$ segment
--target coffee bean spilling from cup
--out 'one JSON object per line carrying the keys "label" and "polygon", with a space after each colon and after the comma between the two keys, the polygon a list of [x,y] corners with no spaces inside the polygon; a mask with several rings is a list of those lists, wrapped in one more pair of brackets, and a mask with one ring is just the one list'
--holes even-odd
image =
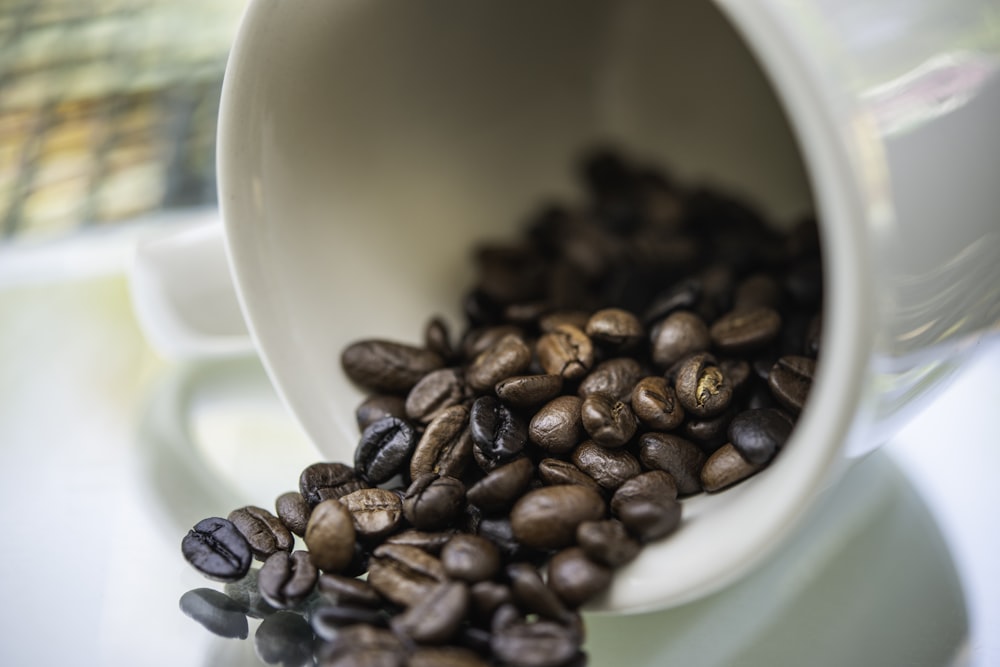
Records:
{"label": "coffee bean spilling from cup", "polygon": [[255,578],[266,607],[302,612],[319,643],[318,664],[426,665],[544,667],[585,664],[583,623],[577,610],[609,587],[615,569],[633,561],[644,545],[684,529],[683,499],[699,493],[719,493],[766,468],[780,453],[807,398],[818,353],[823,287],[816,225],[807,219],[786,232],[774,231],[750,205],[715,189],[684,187],[656,169],[636,166],[610,150],[596,150],[580,161],[586,201],[578,206],[548,205],[530,221],[522,238],[475,249],[478,279],[463,301],[465,328],[454,338],[443,318],[430,315],[419,345],[375,338],[354,343],[341,353],[342,368],[369,396],[355,411],[360,434],[353,464],[321,461],[303,470],[296,490],[278,497],[274,511],[248,506],[198,523],[183,540],[184,557],[208,578],[231,582],[246,579],[253,558],[263,562]]}

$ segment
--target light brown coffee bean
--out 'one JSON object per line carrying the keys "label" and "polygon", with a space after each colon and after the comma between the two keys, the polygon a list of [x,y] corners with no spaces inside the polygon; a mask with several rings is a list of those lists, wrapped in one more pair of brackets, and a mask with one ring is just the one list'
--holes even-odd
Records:
{"label": "light brown coffee bean", "polygon": [[595,442],[604,447],[620,447],[627,443],[634,435],[638,427],[638,421],[629,405],[624,402],[603,394],[591,394],[584,399],[580,407],[581,421],[584,429]]}
{"label": "light brown coffee bean", "polygon": [[585,376],[594,365],[594,349],[590,338],[580,329],[571,325],[563,324],[558,326],[552,331],[541,336],[536,345],[536,352],[539,361],[547,374],[557,374],[568,380],[578,380]]}
{"label": "light brown coffee bean", "polygon": [[677,397],[687,413],[694,417],[703,419],[719,415],[729,407],[732,399],[732,389],[713,356],[707,353],[698,353],[685,358],[678,368],[675,383],[675,389]]}
{"label": "light brown coffee bean", "polygon": [[572,608],[580,606],[608,588],[612,579],[612,573],[610,569],[589,559],[580,547],[570,547],[555,554],[548,563],[548,585],[566,605]]}
{"label": "light brown coffee bean", "polygon": [[576,396],[566,396],[558,397],[547,403],[531,418],[528,427],[528,435],[530,440],[548,453],[559,454],[570,452],[583,438],[584,434],[581,411],[583,400]]}
{"label": "light brown coffee bean", "polygon": [[497,383],[511,376],[522,374],[528,367],[532,358],[532,351],[519,335],[510,334],[503,337],[492,346],[478,355],[466,369],[466,380],[471,388],[479,392],[492,391]]}
{"label": "light brown coffee bean", "polygon": [[628,480],[642,472],[642,468],[638,460],[629,452],[621,448],[606,448],[593,441],[585,441],[574,450],[572,456],[573,463],[582,471],[591,477],[604,489],[615,490]]}
{"label": "light brown coffee bean", "polygon": [[339,499],[350,512],[358,539],[365,541],[380,540],[395,531],[402,525],[403,517],[402,502],[399,495],[388,490],[379,488],[361,489]]}
{"label": "light brown coffee bean", "polygon": [[469,409],[463,405],[456,405],[445,409],[429,424],[415,446],[409,465],[410,478],[416,478],[422,474],[433,473],[460,478],[472,459],[473,442],[469,426]]}
{"label": "light brown coffee bean", "polygon": [[733,485],[751,476],[763,468],[763,464],[754,464],[745,460],[731,444],[726,444],[713,453],[706,461],[700,473],[701,484],[706,492],[716,492]]}
{"label": "light brown coffee bean", "polygon": [[526,494],[513,506],[510,517],[511,527],[515,538],[525,546],[540,549],[557,549],[574,543],[576,527],[584,521],[603,519],[607,510],[601,495],[588,487],[577,485],[563,485],[539,488]]}
{"label": "light brown coffee bean", "polygon": [[651,432],[642,435],[639,440],[640,461],[648,468],[655,470],[662,470],[670,474],[676,483],[679,496],[685,496],[701,491],[700,473],[706,457],[697,445],[678,436],[667,434]]}
{"label": "light brown coffee bean", "polygon": [[351,562],[354,556],[356,533],[350,511],[338,499],[332,498],[320,503],[313,508],[305,533],[304,540],[308,548],[312,561],[316,567],[325,572],[337,573],[343,571]]}
{"label": "light brown coffee bean", "polygon": [[678,400],[674,389],[663,376],[648,376],[638,381],[632,393],[631,404],[633,411],[638,419],[649,428],[664,431],[672,430],[681,424],[685,416],[683,408]]}

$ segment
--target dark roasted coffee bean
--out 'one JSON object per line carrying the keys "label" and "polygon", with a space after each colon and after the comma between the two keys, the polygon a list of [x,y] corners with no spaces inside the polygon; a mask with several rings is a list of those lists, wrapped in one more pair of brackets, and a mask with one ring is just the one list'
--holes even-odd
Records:
{"label": "dark roasted coffee bean", "polygon": [[642,468],[638,460],[629,452],[621,448],[606,448],[593,441],[585,441],[574,450],[572,456],[573,463],[582,471],[594,479],[601,487],[611,490],[616,489],[629,479],[638,475],[642,472]]}
{"label": "dark roasted coffee bean", "polygon": [[536,412],[529,422],[528,434],[531,441],[547,452],[554,454],[568,453],[584,438],[584,432],[581,414],[582,399],[576,396],[560,396],[553,399]]}
{"label": "dark roasted coffee bean", "polygon": [[645,330],[638,318],[631,312],[618,308],[607,308],[595,312],[589,319],[585,327],[585,333],[594,341],[619,349],[627,349],[636,345],[645,337]]}
{"label": "dark roasted coffee bean", "polygon": [[726,431],[736,412],[733,405],[728,410],[717,416],[706,419],[688,419],[676,433],[694,442],[705,452],[713,451],[726,442]]}
{"label": "dark roasted coffee bean", "polygon": [[643,313],[643,322],[648,326],[652,325],[676,311],[683,310],[693,311],[700,298],[702,290],[700,280],[689,278],[678,282],[656,296]]}
{"label": "dark roasted coffee bean", "polygon": [[473,443],[469,423],[469,409],[462,405],[456,405],[443,410],[426,428],[414,449],[409,467],[410,478],[414,478],[422,474],[431,473],[461,477],[472,458]]}
{"label": "dark roasted coffee bean", "polygon": [[439,554],[444,545],[448,542],[454,533],[438,531],[430,532],[412,529],[389,536],[384,543],[389,544],[397,544],[417,547],[433,555]]}
{"label": "dark roasted coffee bean", "polygon": [[253,506],[247,506],[232,511],[227,518],[247,540],[255,557],[263,561],[277,551],[291,552],[294,543],[294,539],[291,533],[278,518],[265,509]]}
{"label": "dark roasted coffee bean", "polygon": [[450,368],[433,371],[424,376],[409,392],[405,401],[405,407],[406,417],[416,422],[427,424],[437,417],[446,409],[460,404],[467,399],[468,395],[463,374],[460,369]]}
{"label": "dark roasted coffee bean", "polygon": [[526,563],[513,563],[506,568],[507,577],[510,583],[511,594],[516,605],[524,614],[535,614],[543,618],[559,621],[564,620],[570,612],[553,590],[546,586],[541,576],[536,568]]}
{"label": "dark roasted coffee bean", "polygon": [[193,619],[214,634],[226,638],[247,639],[249,627],[245,607],[222,592],[207,588],[199,588],[188,591],[182,595],[179,601],[179,607],[184,614]]}
{"label": "dark roasted coffee bean", "polygon": [[443,359],[447,361],[453,359],[455,355],[455,351],[451,343],[450,330],[446,321],[440,317],[433,317],[427,323],[424,330],[424,345],[426,349],[437,354]]}
{"label": "dark roasted coffee bean", "polygon": [[468,489],[467,500],[488,513],[499,512],[508,509],[520,496],[527,487],[534,473],[534,466],[527,457],[522,457],[494,469]]}
{"label": "dark roasted coffee bean", "polygon": [[467,292],[462,302],[463,311],[469,324],[475,326],[491,325],[500,322],[502,318],[504,305],[480,286]]}
{"label": "dark roasted coffee bean", "polygon": [[557,374],[568,380],[578,380],[585,376],[593,366],[595,360],[593,345],[589,337],[580,329],[572,325],[562,324],[540,337],[536,345],[536,353],[542,366],[547,374]]}
{"label": "dark roasted coffee bean", "polygon": [[422,530],[440,530],[451,524],[461,513],[464,508],[466,491],[465,487],[460,480],[447,476],[439,476],[433,473],[426,473],[414,479],[403,498],[402,507],[405,518],[416,528]]}
{"label": "dark roasted coffee bean", "polygon": [[760,470],[764,466],[751,463],[742,457],[733,445],[726,444],[713,453],[706,461],[701,471],[701,482],[704,490],[711,493],[727,488],[751,476]]}
{"label": "dark roasted coffee bean", "polygon": [[686,358],[678,367],[675,383],[676,395],[687,413],[694,417],[703,419],[718,415],[728,408],[732,398],[732,389],[713,356],[706,353],[698,353]]}
{"label": "dark roasted coffee bean", "polygon": [[204,519],[196,524],[183,539],[181,546],[183,556],[190,564],[207,578],[218,581],[237,581],[247,574],[253,558],[251,548],[246,539],[231,522],[222,518],[214,517]]}
{"label": "dark roasted coffee bean", "polygon": [[363,432],[369,425],[385,417],[396,417],[402,419],[406,419],[405,399],[400,396],[385,394],[375,394],[365,399],[356,409],[355,414],[359,432]]}
{"label": "dark roasted coffee bean", "polygon": [[263,619],[253,635],[254,650],[258,658],[266,664],[283,665],[299,665],[312,664],[312,646],[314,639],[314,634],[307,620],[297,613],[289,611],[280,611]]}
{"label": "dark roasted coffee bean", "polygon": [[519,375],[509,377],[497,383],[495,387],[495,393],[506,404],[516,408],[525,408],[541,405],[558,396],[563,386],[563,378],[558,375],[541,374],[543,375]]}
{"label": "dark roasted coffee bean", "polygon": [[780,283],[773,277],[765,273],[755,273],[742,280],[736,287],[733,294],[733,311],[749,311],[759,307],[766,307],[779,310],[782,298],[782,289]]}
{"label": "dark roasted coffee bean", "polygon": [[558,549],[573,543],[577,526],[584,521],[603,519],[607,510],[600,494],[588,487],[578,485],[546,486],[529,492],[512,507],[510,521],[515,538],[526,546],[539,549]]}
{"label": "dark roasted coffee bean", "polygon": [[638,425],[638,421],[628,404],[603,394],[591,394],[586,397],[581,405],[581,421],[584,428],[589,435],[595,442],[604,447],[620,447],[628,442],[636,432]]}
{"label": "dark roasted coffee bean", "polygon": [[501,563],[499,550],[492,542],[480,536],[459,534],[453,537],[442,549],[440,558],[446,572],[451,578],[473,583],[493,578],[499,570]]}
{"label": "dark roasted coffee bean", "polygon": [[440,561],[419,548],[403,545],[384,544],[374,549],[367,580],[380,595],[404,607],[409,607],[425,597],[434,586],[446,579],[446,574]]}
{"label": "dark roasted coffee bean", "polygon": [[578,388],[578,394],[582,399],[591,394],[601,393],[618,400],[626,402],[630,401],[633,389],[642,376],[642,370],[639,363],[633,358],[622,357],[608,360],[597,365],[581,382]]}
{"label": "dark roasted coffee bean", "polygon": [[620,521],[613,520],[583,522],[577,527],[576,539],[579,546],[592,561],[614,568],[619,567],[633,560],[638,554],[641,548],[640,544],[629,535],[625,527]]}
{"label": "dark roasted coffee bean", "polygon": [[357,624],[342,628],[322,646],[317,656],[319,667],[405,667],[407,660],[407,653],[400,639],[388,630],[364,624]]}
{"label": "dark roasted coffee bean", "polygon": [[341,463],[324,463],[313,464],[304,469],[299,478],[299,491],[310,507],[314,507],[321,502],[332,498],[336,499],[362,488],[366,488],[367,484],[358,478],[353,468]]}
{"label": "dark roasted coffee bean", "polygon": [[483,396],[476,400],[470,412],[470,428],[475,449],[484,459],[494,465],[509,461],[522,451],[528,439],[528,427],[524,420],[518,415],[492,396]]}
{"label": "dark roasted coffee bean", "polygon": [[678,487],[673,477],[667,472],[660,470],[654,470],[643,473],[632,478],[619,487],[612,497],[611,506],[612,513],[617,514],[623,504],[640,501],[675,500],[678,495]]}
{"label": "dark roasted coffee bean", "polygon": [[676,501],[677,487],[671,475],[662,471],[651,471],[633,478],[620,487],[612,498],[611,505],[612,512],[619,518],[626,528],[643,543],[662,538],[674,531],[679,525],[681,517],[681,503]]}
{"label": "dark roasted coffee bean", "polygon": [[317,586],[320,592],[327,596],[332,598],[339,604],[348,605],[356,607],[377,607],[382,604],[382,600],[368,582],[360,579],[329,573],[324,573],[319,575],[317,582]]}
{"label": "dark roasted coffee bean", "polygon": [[469,605],[469,592],[466,584],[459,582],[443,582],[431,588],[423,597],[401,614],[392,619],[391,626],[395,632],[422,644],[436,644],[445,643],[453,637],[466,615]]}
{"label": "dark roasted coffee bean", "polygon": [[489,667],[488,663],[471,650],[453,646],[444,647],[420,647],[410,655],[407,667]]}
{"label": "dark roasted coffee bean", "polygon": [[338,603],[320,605],[310,613],[310,624],[317,637],[325,641],[332,641],[344,627],[361,624],[377,627],[388,627],[389,615],[381,609],[372,607]]}
{"label": "dark roasted coffee bean", "polygon": [[651,354],[654,362],[663,368],[667,368],[689,354],[708,350],[711,344],[710,332],[703,319],[693,312],[681,310],[671,314],[654,326],[651,333]]}
{"label": "dark roasted coffee bean", "polygon": [[581,470],[571,462],[560,459],[546,458],[539,463],[538,474],[544,484],[552,486],[572,484],[585,486],[599,492],[601,488],[596,480]]}
{"label": "dark roasted coffee bean", "polygon": [[358,539],[368,542],[379,540],[394,532],[402,525],[403,517],[402,501],[399,495],[389,490],[378,488],[360,489],[339,499],[351,514]]}
{"label": "dark roasted coffee bean", "polygon": [[639,439],[640,460],[646,467],[655,470],[662,470],[670,474],[676,482],[678,495],[683,496],[698,493],[701,489],[700,472],[705,460],[705,456],[697,445],[677,436],[660,433],[645,433]]}
{"label": "dark roasted coffee bean", "polygon": [[470,590],[470,599],[475,622],[486,625],[490,624],[495,612],[500,606],[514,603],[513,597],[510,587],[493,581],[483,580],[471,585]]}
{"label": "dark roasted coffee bean", "polygon": [[789,355],[780,358],[771,369],[768,376],[768,383],[772,393],[779,403],[796,415],[801,412],[810,391],[816,363],[813,359],[806,357]]}
{"label": "dark roasted coffee bean", "polygon": [[753,464],[764,464],[772,459],[787,440],[793,427],[793,421],[789,416],[776,409],[749,410],[739,413],[730,423],[728,429],[728,439],[744,459]]}
{"label": "dark roasted coffee bean", "polygon": [[490,645],[493,653],[503,664],[513,667],[561,667],[574,658],[580,647],[580,643],[566,627],[552,621],[523,622],[519,621],[493,634]]}
{"label": "dark roasted coffee bean", "polygon": [[482,517],[476,526],[477,534],[495,544],[505,559],[510,560],[529,559],[536,553],[518,542],[514,535],[510,520],[506,517]]}
{"label": "dark roasted coffee bean", "polygon": [[636,384],[631,396],[631,406],[636,417],[647,427],[658,430],[671,430],[680,425],[684,418],[684,411],[678,400],[674,389],[665,378],[658,376],[649,376],[642,379]]}
{"label": "dark roasted coffee bean", "polygon": [[529,366],[532,356],[532,352],[521,336],[509,334],[475,357],[466,370],[466,380],[473,389],[480,392],[492,391],[498,382],[512,376],[522,374]]}
{"label": "dark roasted coffee bean", "polygon": [[307,598],[312,592],[319,574],[310,559],[309,553],[305,551],[296,551],[289,553],[279,550],[267,559],[258,574],[258,584],[261,594],[270,605],[278,609],[293,607]]}
{"label": "dark roasted coffee bean", "polygon": [[363,433],[355,452],[354,466],[358,475],[374,484],[384,483],[403,470],[416,444],[417,436],[412,426],[404,420],[392,417],[386,417],[368,426]]}
{"label": "dark roasted coffee bean", "polygon": [[359,385],[378,392],[397,393],[407,392],[426,374],[443,366],[445,362],[439,355],[424,348],[385,340],[365,340],[349,345],[341,354],[341,364],[348,377]]}
{"label": "dark roasted coffee bean", "polygon": [[566,605],[575,608],[585,603],[608,588],[612,579],[612,573],[610,569],[589,559],[580,547],[570,547],[555,554],[548,563],[548,585]]}
{"label": "dark roasted coffee bean", "polygon": [[461,628],[457,639],[455,643],[460,646],[474,651],[480,655],[486,657],[491,657],[491,653],[490,642],[492,638],[492,634],[488,629],[474,626],[475,625],[466,625]]}
{"label": "dark roasted coffee bean", "polygon": [[742,394],[743,390],[749,387],[751,383],[753,371],[750,364],[746,360],[740,359],[726,359],[719,362],[719,367],[732,389],[734,395]]}
{"label": "dark roasted coffee bean", "polygon": [[538,325],[539,329],[542,333],[549,333],[555,331],[557,327],[566,324],[581,330],[585,329],[590,317],[590,313],[585,311],[575,310],[560,310],[548,314],[541,318]]}
{"label": "dark roasted coffee bean", "polygon": [[522,328],[512,324],[499,325],[477,328],[468,330],[462,340],[462,357],[467,360],[473,360],[480,354],[494,345],[507,335],[523,336],[524,332]]}
{"label": "dark roasted coffee bean", "polygon": [[304,536],[310,512],[309,506],[302,494],[296,491],[291,491],[280,495],[275,502],[275,509],[278,518],[287,529],[295,535]]}
{"label": "dark roasted coffee bean", "polygon": [[727,353],[743,353],[761,348],[776,339],[781,329],[782,319],[779,313],[770,307],[761,306],[748,310],[732,311],[715,321],[710,328],[710,334],[714,345],[721,351]]}
{"label": "dark roasted coffee bean", "polygon": [[356,533],[351,513],[336,497],[320,502],[312,511],[305,533],[304,539],[315,567],[325,572],[339,573],[349,566],[355,554]]}

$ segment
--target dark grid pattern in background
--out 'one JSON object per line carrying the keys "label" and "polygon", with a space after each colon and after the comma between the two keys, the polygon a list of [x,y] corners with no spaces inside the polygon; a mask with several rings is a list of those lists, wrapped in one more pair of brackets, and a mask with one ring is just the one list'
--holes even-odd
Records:
{"label": "dark grid pattern in background", "polygon": [[226,58],[244,0],[0,0],[0,239],[57,236],[81,227],[127,220],[164,209],[214,203],[215,197],[214,143],[220,89]]}

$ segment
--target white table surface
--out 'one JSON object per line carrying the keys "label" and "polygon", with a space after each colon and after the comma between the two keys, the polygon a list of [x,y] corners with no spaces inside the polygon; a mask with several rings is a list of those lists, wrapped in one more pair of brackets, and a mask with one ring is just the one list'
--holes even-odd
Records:
{"label": "white table surface", "polygon": [[[204,515],[226,513],[242,499],[256,499],[260,505],[293,486],[300,469],[314,458],[304,438],[277,402],[255,362],[240,361],[208,373],[203,367],[173,365],[159,358],[146,344],[134,321],[123,270],[133,232],[82,239],[34,252],[0,248],[0,576],[0,665],[259,665],[251,641],[227,640],[211,635],[177,609],[181,594],[196,587],[222,588],[201,578],[180,558],[179,541],[186,529]],[[919,625],[943,612],[953,628],[964,629],[965,618],[942,598],[936,611],[932,589],[910,607],[929,606],[896,623],[897,637],[870,655],[906,655],[906,665],[957,664],[987,667],[1000,664],[1000,543],[996,516],[1000,503],[1000,447],[996,424],[1000,410],[1000,346],[994,344],[887,447],[889,455],[924,500],[934,521],[919,529],[932,547],[942,535],[963,586],[971,631],[966,645],[921,648],[921,638],[934,636],[933,629]],[[661,664],[656,656],[682,656],[699,629],[693,619],[737,610],[740,596],[753,603],[773,571],[702,607],[627,620],[594,621],[594,636],[641,644],[664,623],[693,625],[691,634],[649,651],[649,664]],[[882,571],[892,571],[896,558],[905,573],[907,532],[893,546],[869,535],[845,552],[845,557],[866,553]],[[780,630],[771,628],[748,634],[745,664],[783,664]],[[233,454],[263,441],[282,442],[284,452],[257,450],[252,464],[232,466]],[[180,441],[214,442],[194,466]],[[840,646],[852,637],[829,637],[834,625],[809,630],[820,648],[824,637]],[[829,618],[840,616],[836,595],[826,591]],[[951,570],[928,561],[946,587]],[[922,581],[904,579],[896,590],[921,589]],[[212,391],[191,400],[191,386],[212,386]],[[858,639],[859,645],[886,635],[874,629]],[[878,603],[880,582],[872,582],[869,595]],[[213,472],[227,476],[223,482],[207,482]],[[186,421],[181,423],[178,401],[185,401]],[[885,652],[902,642],[910,652]],[[646,628],[644,638],[633,638],[635,628]]]}

